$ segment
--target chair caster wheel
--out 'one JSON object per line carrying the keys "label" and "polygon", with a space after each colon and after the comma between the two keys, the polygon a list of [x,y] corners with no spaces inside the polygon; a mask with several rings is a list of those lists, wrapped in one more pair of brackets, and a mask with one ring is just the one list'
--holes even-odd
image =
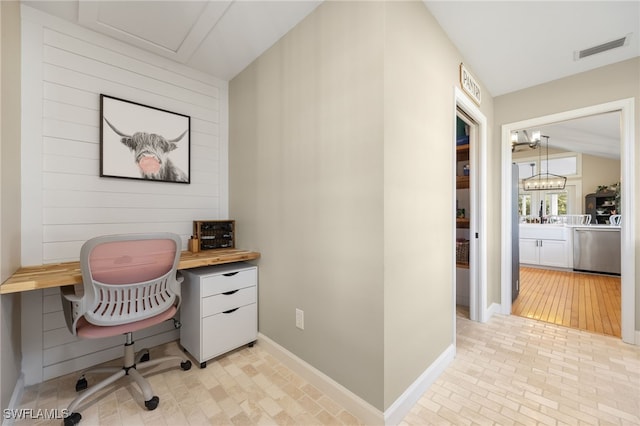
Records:
{"label": "chair caster wheel", "polygon": [[[85,377],[83,377],[79,379],[78,380],[75,387],[77,393],[88,388],[88,383]],[[72,413],[75,414],[77,413]]]}
{"label": "chair caster wheel", "polygon": [[150,360],[150,357],[149,352],[146,352],[141,356],[140,361],[141,362],[146,362]]}
{"label": "chair caster wheel", "polygon": [[255,341],[251,342],[248,344],[249,349],[250,347],[251,349],[254,345]]}
{"label": "chair caster wheel", "polygon": [[181,362],[180,366],[182,369],[182,370],[186,371],[191,369],[192,364],[190,360],[188,360],[184,362]]}
{"label": "chair caster wheel", "polygon": [[145,407],[150,411],[156,409],[159,403],[159,399],[157,396],[153,396],[150,400],[146,401],[145,402]]}
{"label": "chair caster wheel", "polygon": [[201,368],[206,368],[207,364],[207,362],[205,361],[200,363],[200,368],[203,369]]}
{"label": "chair caster wheel", "polygon": [[64,418],[64,426],[73,426],[77,425],[80,421],[82,417],[80,413],[74,412],[68,416]]}

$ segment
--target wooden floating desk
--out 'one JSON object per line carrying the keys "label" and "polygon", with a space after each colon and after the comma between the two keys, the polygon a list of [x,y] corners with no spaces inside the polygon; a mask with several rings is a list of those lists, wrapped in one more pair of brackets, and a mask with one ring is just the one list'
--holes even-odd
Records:
{"label": "wooden floating desk", "polygon": [[[19,269],[0,286],[0,294],[14,293],[82,283],[82,278],[79,261],[24,267]],[[216,249],[194,253],[187,251],[181,253],[178,269],[185,269],[243,261],[254,260],[260,257],[260,253],[237,249]]]}

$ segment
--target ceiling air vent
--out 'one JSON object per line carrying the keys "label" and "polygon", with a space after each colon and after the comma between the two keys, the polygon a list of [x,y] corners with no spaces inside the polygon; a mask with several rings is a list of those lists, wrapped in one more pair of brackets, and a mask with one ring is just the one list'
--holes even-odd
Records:
{"label": "ceiling air vent", "polygon": [[611,41],[592,47],[580,51],[576,51],[574,55],[575,60],[583,59],[583,58],[607,51],[616,48],[621,47],[627,44],[631,34],[629,34],[624,37]]}

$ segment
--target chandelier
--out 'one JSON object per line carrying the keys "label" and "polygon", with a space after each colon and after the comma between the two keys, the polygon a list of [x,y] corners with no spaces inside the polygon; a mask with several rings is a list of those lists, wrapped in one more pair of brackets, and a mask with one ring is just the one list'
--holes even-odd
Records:
{"label": "chandelier", "polygon": [[[541,138],[545,138],[546,146],[546,165],[545,172],[541,172],[537,174],[533,175],[533,166],[532,169],[532,176],[522,179],[522,183],[524,191],[549,190],[559,190],[565,188],[567,178],[563,176],[557,175],[549,172],[548,147],[548,143],[549,137],[542,135],[537,131],[532,133],[532,138],[533,142],[540,142]],[[540,170],[542,171],[542,151],[540,148],[539,155],[539,162]]]}

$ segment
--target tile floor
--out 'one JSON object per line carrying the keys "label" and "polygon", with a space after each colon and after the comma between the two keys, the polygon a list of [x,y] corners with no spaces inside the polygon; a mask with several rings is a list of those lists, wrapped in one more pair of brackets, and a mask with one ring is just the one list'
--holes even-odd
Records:
{"label": "tile floor", "polygon": [[[126,379],[121,379],[90,399],[79,408],[82,415],[81,426],[146,425],[297,425],[356,425],[361,423],[355,417],[283,365],[257,344],[250,348],[246,346],[214,360],[209,360],[205,369],[199,369],[194,361],[191,370],[185,371],[167,364],[146,370],[149,374],[144,373],[160,401],[158,408],[150,412],[144,408],[143,399],[138,387]],[[56,408],[63,410],[75,396],[76,374],[70,374],[25,389],[21,408],[38,410]],[[181,350],[175,341],[150,350],[151,359],[169,355],[181,355]],[[24,419],[14,424],[19,425],[61,425],[61,420],[34,421]],[[89,386],[93,383],[88,375]]]}
{"label": "tile floor", "polygon": [[457,325],[457,356],[447,369],[422,397],[405,418],[400,426],[419,425],[602,425],[640,425],[640,347],[623,343],[619,338],[596,334],[515,316],[495,316],[484,325],[466,320],[464,312],[459,310]]}
{"label": "tile floor", "polygon": [[[585,424],[640,425],[640,348],[622,343],[619,339],[585,332],[514,316],[494,316],[487,324],[471,323],[460,310],[457,323],[457,356],[450,366],[422,397],[402,422],[401,426],[426,425],[538,425],[578,425]],[[277,361],[258,345],[251,348],[243,348],[209,363],[206,369],[193,368],[187,372],[167,368],[148,376],[161,402],[156,411],[142,409],[140,392],[135,385],[105,389],[106,396],[84,406],[82,425],[344,425],[360,424],[359,420]],[[64,408],[74,396],[76,375],[68,375],[26,389],[20,408]],[[152,357],[181,351],[175,342],[152,349]],[[62,424],[60,420],[47,421],[21,420],[16,425]]]}

